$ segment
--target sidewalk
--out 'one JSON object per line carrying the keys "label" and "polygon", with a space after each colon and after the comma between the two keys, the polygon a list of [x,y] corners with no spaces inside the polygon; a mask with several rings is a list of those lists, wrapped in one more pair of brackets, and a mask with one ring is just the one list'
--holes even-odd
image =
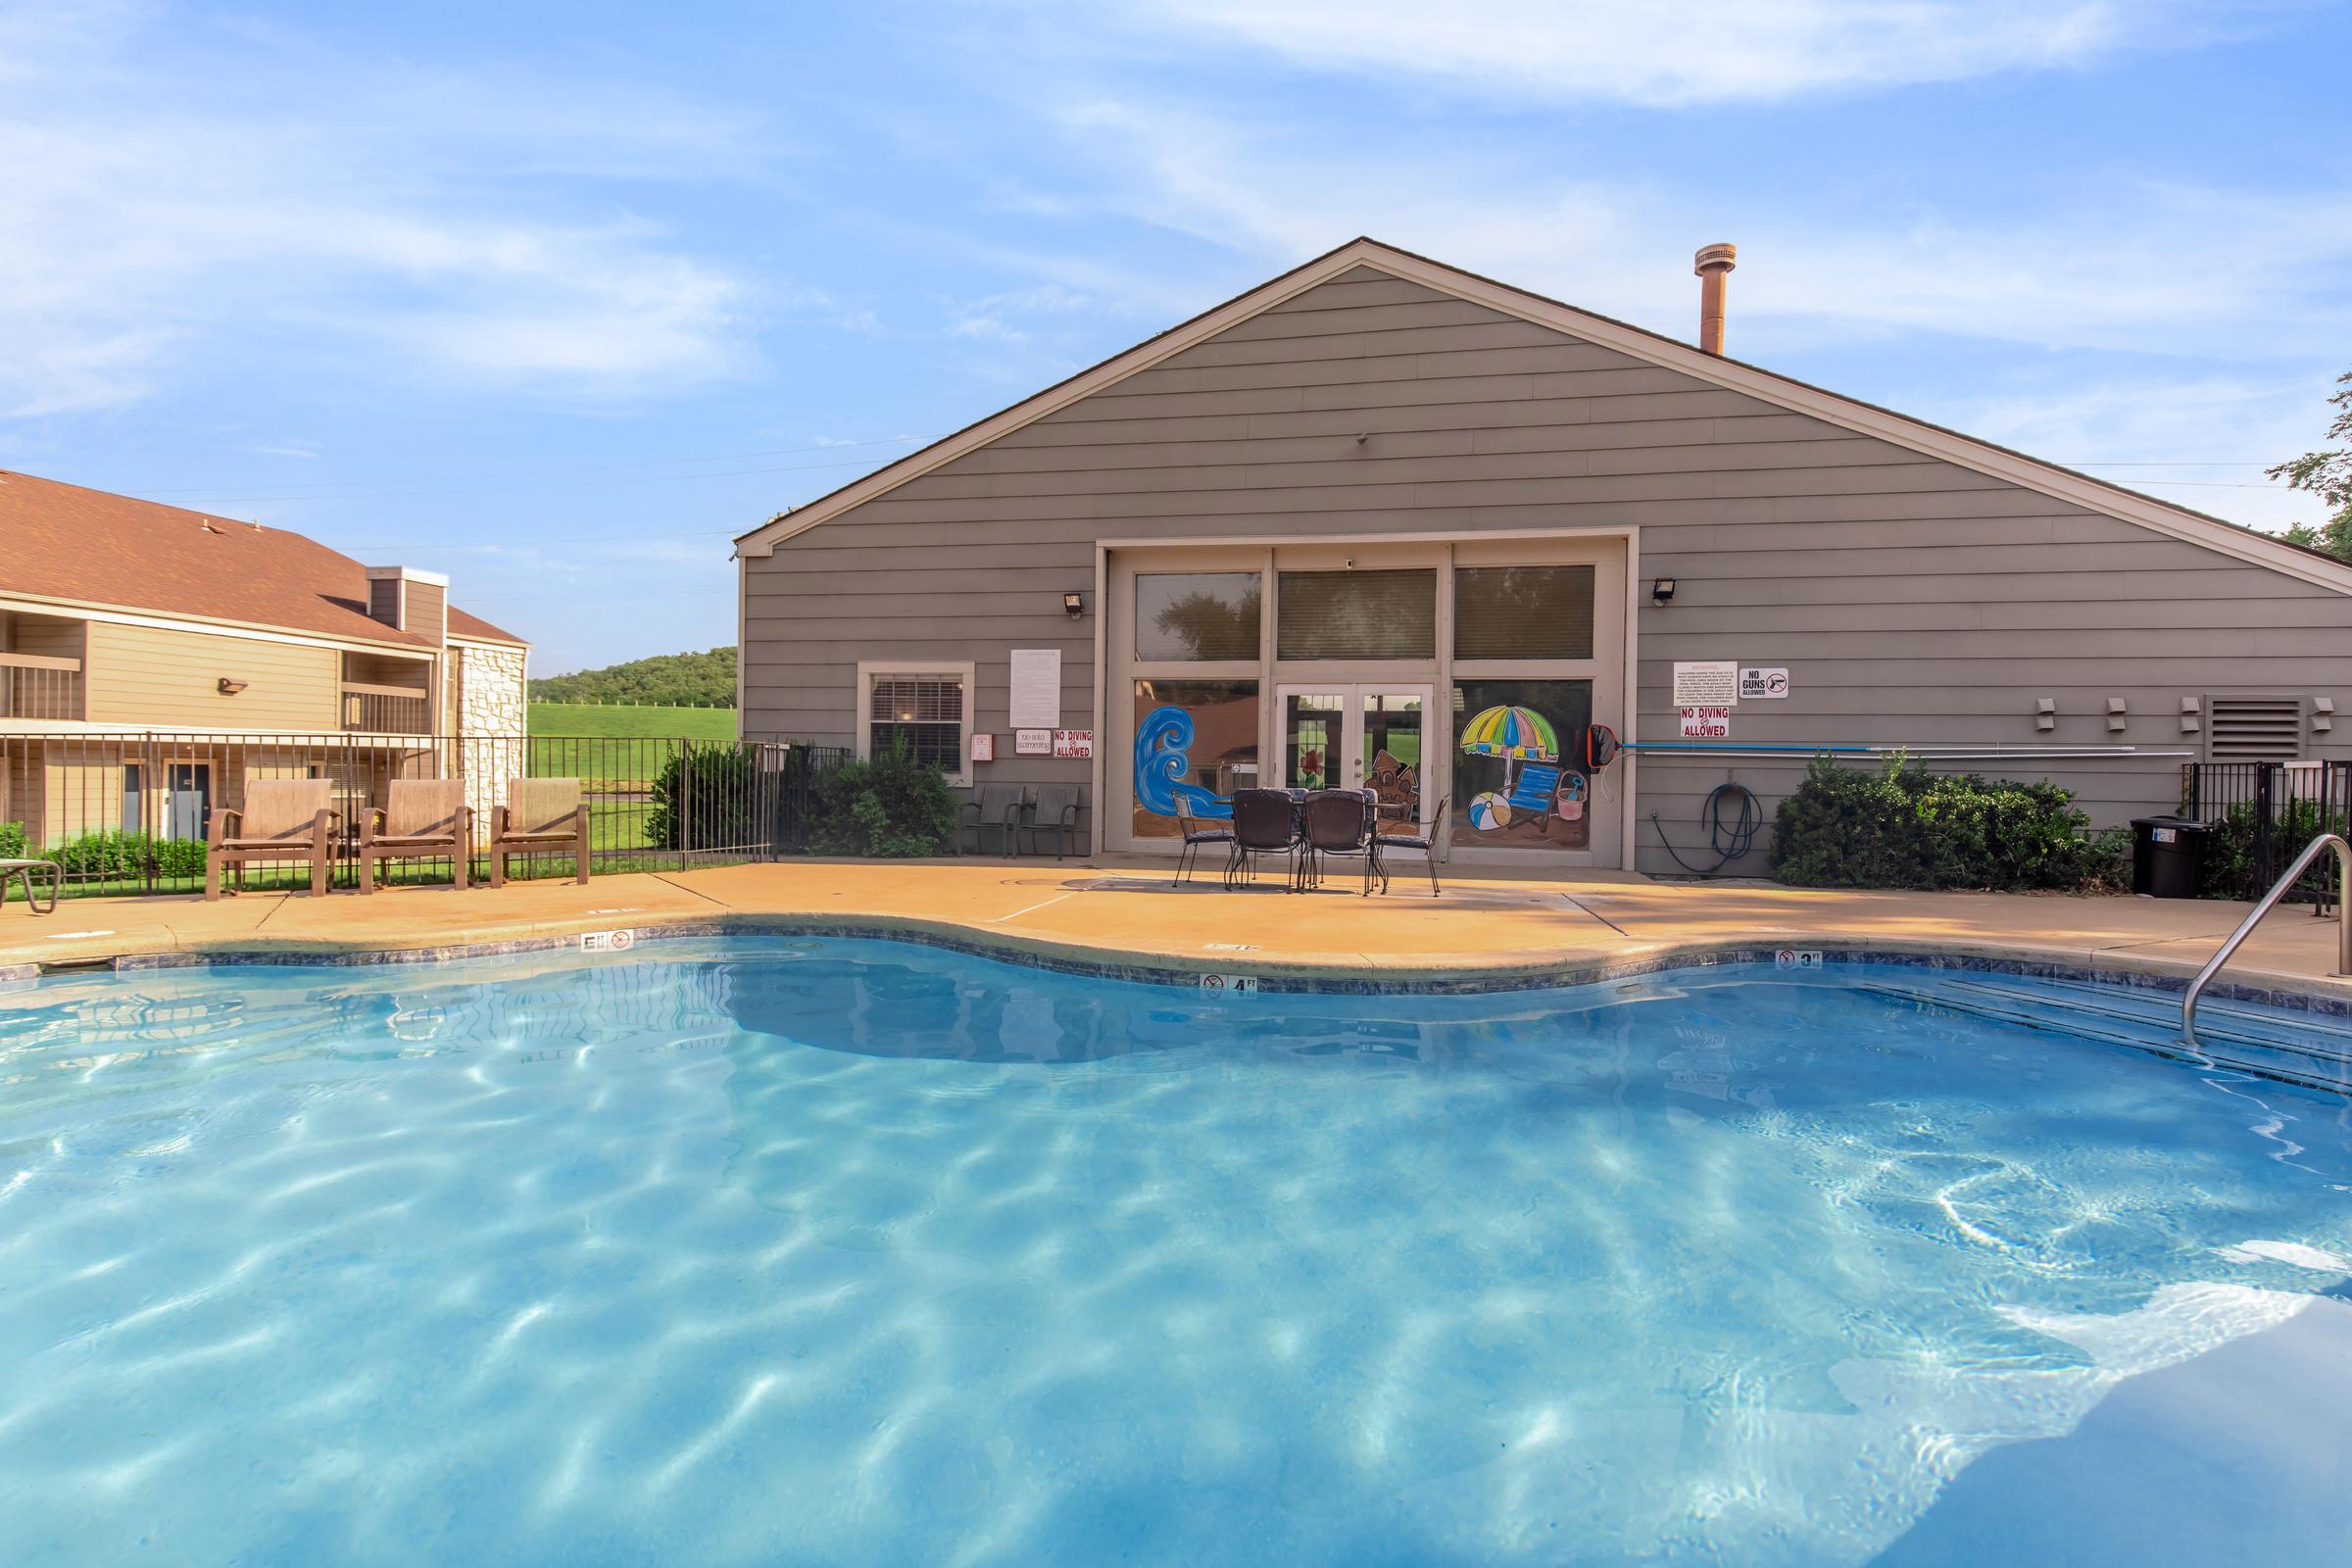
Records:
{"label": "sidewalk", "polygon": [[[1360,897],[1344,877],[1314,895],[1289,896],[1272,875],[1255,891],[1224,893],[1214,876],[1178,888],[1163,861],[962,860],[896,862],[806,860],[597,878],[584,888],[564,880],[510,884],[505,890],[391,889],[370,897],[248,894],[209,905],[190,897],[64,901],[54,915],[33,917],[20,901],[0,908],[0,969],[163,953],[346,952],[447,947],[761,916],[808,916],[885,927],[939,930],[1049,952],[1152,957],[1179,967],[1267,973],[1332,969],[1416,977],[1577,966],[1725,948],[1851,947],[2032,959],[2178,975],[2193,974],[2248,908],[2236,904],[2006,895],[1834,892],[1743,884],[1660,883],[1624,873],[1451,876],[1436,901],[1408,873],[1386,896]],[[2352,982],[2332,978],[2334,925],[2294,906],[2276,911],[2230,966],[2230,979],[2352,995]]]}

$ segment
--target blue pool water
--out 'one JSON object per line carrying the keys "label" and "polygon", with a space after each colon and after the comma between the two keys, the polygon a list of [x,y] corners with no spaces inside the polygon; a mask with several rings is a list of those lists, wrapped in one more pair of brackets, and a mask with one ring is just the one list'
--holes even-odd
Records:
{"label": "blue pool water", "polygon": [[1139,1564],[2195,1562],[2209,1549],[2317,1553],[2352,1529],[2351,1132],[2342,1099],[1987,1016],[2056,1005],[2061,987],[1859,964],[1802,976],[1728,966],[1580,989],[1469,998],[1235,997],[1059,975],[905,944],[769,939],[421,967],[185,971],[47,981],[0,998],[0,1563],[1135,1563]]}

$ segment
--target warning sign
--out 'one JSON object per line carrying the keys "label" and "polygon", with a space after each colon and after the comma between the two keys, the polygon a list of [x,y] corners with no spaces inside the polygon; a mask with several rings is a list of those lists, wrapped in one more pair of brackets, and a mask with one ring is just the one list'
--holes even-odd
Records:
{"label": "warning sign", "polygon": [[1679,709],[1681,736],[1686,739],[1722,740],[1729,738],[1731,710],[1728,706],[1687,706]]}
{"label": "warning sign", "polygon": [[1785,667],[1742,667],[1740,672],[1739,694],[1741,701],[1787,699],[1789,690],[1788,670]]}
{"label": "warning sign", "polygon": [[1704,661],[1700,662],[1678,662],[1673,664],[1673,701],[1677,707],[1729,707],[1739,699],[1739,667],[1737,661]]}

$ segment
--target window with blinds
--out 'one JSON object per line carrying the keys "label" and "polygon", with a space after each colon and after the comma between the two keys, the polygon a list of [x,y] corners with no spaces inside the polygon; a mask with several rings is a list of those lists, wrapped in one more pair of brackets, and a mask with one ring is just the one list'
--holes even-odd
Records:
{"label": "window with blinds", "polygon": [[2215,761],[2283,761],[2297,760],[2302,755],[2304,705],[2300,696],[2274,697],[2212,697],[2207,699],[2208,757]]}
{"label": "window with blinds", "polygon": [[872,675],[868,709],[870,756],[885,756],[904,743],[918,760],[954,773],[961,772],[966,695],[961,674],[884,673]]}
{"label": "window with blinds", "polygon": [[1595,570],[1592,564],[1456,567],[1454,574],[1453,658],[1464,661],[1588,660],[1593,657]]}
{"label": "window with blinds", "polygon": [[1281,660],[1422,660],[1435,659],[1436,572],[1433,568],[1324,571],[1284,571],[1279,574],[1280,595],[1276,652]]}

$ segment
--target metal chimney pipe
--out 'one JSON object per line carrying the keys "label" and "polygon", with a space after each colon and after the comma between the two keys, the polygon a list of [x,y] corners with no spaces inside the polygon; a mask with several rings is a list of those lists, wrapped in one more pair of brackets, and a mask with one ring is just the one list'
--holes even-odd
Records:
{"label": "metal chimney pipe", "polygon": [[1701,320],[1698,346],[1706,353],[1720,357],[1724,351],[1726,276],[1736,266],[1736,245],[1726,242],[1704,246],[1695,253],[1694,273],[1702,279]]}

